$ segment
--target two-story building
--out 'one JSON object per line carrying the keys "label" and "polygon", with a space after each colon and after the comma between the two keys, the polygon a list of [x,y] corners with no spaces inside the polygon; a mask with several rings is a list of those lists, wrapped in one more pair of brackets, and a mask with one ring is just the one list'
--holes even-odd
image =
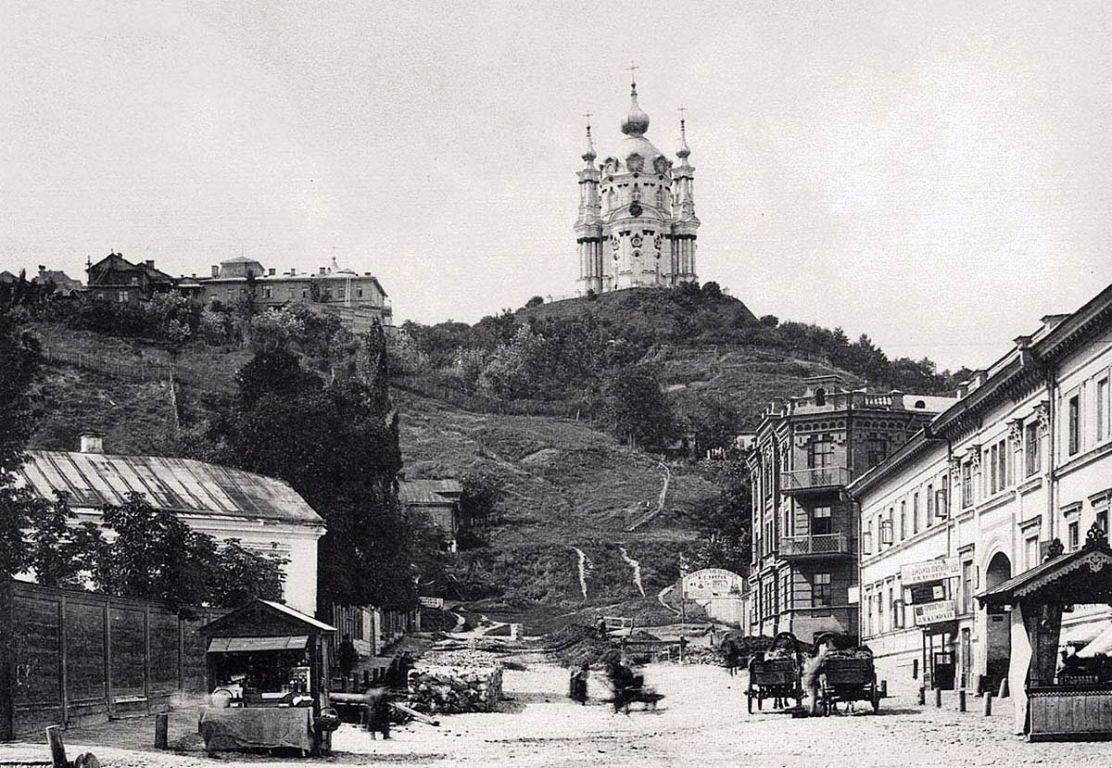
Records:
{"label": "two-story building", "polygon": [[393,325],[392,309],[389,298],[378,279],[370,273],[359,274],[352,270],[339,267],[334,259],[329,267],[320,267],[318,271],[298,274],[295,270],[279,274],[276,269],[264,267],[260,261],[243,257],[236,257],[212,266],[210,277],[180,277],[177,287],[180,293],[207,303],[218,302],[228,305],[249,299],[259,308],[276,307],[300,301],[333,313],[353,332],[363,333],[376,323],[386,326]]}
{"label": "two-story building", "polygon": [[[1051,542],[1058,538],[1069,552],[1083,546],[1087,530],[1095,523],[1107,532],[1112,486],[1112,403],[1109,392],[1112,375],[1112,285],[1073,314],[1046,316],[1035,333],[1017,338],[1009,351],[964,387],[959,401],[941,413],[907,444],[848,488],[861,507],[861,635],[889,677],[924,669],[928,683],[941,687],[995,687],[1007,673],[1010,654],[1009,608],[982,607],[974,597],[1041,563]],[[1063,617],[1061,643],[1085,642],[1107,624],[1109,608],[1078,608]]]}
{"label": "two-story building", "polygon": [[169,292],[174,287],[174,278],[156,269],[154,260],[146,260],[141,263],[134,263],[126,259],[119,253],[111,253],[106,257],[87,266],[87,275],[88,293],[94,298],[113,302],[134,304],[150,300],[154,295]]}
{"label": "two-story building", "polygon": [[752,489],[752,558],[748,584],[749,633],[768,635],[787,630],[809,643],[820,631],[857,635],[858,607],[856,602],[858,522],[856,509],[844,491],[851,481],[885,458],[954,400],[949,398],[891,393],[881,394],[845,389],[839,376],[809,378],[805,393],[784,403],[773,403],[763,416],[747,459]]}

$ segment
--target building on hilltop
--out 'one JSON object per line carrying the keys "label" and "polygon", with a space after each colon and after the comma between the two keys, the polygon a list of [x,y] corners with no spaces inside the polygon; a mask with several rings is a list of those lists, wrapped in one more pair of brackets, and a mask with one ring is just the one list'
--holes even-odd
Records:
{"label": "building on hilltop", "polygon": [[[787,630],[808,643],[821,631],[856,636],[858,624],[857,587],[858,513],[845,488],[899,447],[937,414],[955,402],[953,398],[904,394],[895,390],[884,395],[845,389],[837,376],[812,377],[803,395],[768,407],[758,428],[753,446],[747,457],[752,489],[752,553],[749,589],[750,634],[771,636]],[[904,525],[919,528],[918,512],[904,512]]]}
{"label": "building on hilltop", "polygon": [[174,286],[174,278],[156,269],[153,260],[146,260],[141,263],[133,263],[125,259],[121,253],[113,253],[95,263],[89,263],[86,268],[87,274],[88,292],[93,298],[115,302],[134,304],[150,300],[156,294],[168,293]]}
{"label": "building on hilltop", "polygon": [[578,290],[580,295],[640,287],[671,287],[696,281],[696,236],[700,223],[694,212],[693,186],[694,168],[689,162],[690,150],[686,144],[685,119],[680,120],[681,138],[676,165],[646,138],[650,118],[638,105],[636,83],[631,83],[631,107],[621,126],[625,138],[618,153],[595,165],[597,156],[589,123],[587,127],[587,147],[582,157],[586,166],[578,172],[580,192],[579,214],[575,227],[580,272]]}
{"label": "building on hilltop", "polygon": [[178,291],[208,303],[217,301],[227,304],[251,297],[260,308],[275,307],[300,300],[336,314],[347,328],[357,333],[364,332],[377,323],[387,327],[393,324],[392,310],[388,296],[378,279],[370,273],[359,274],[352,270],[340,267],[334,258],[329,267],[320,267],[318,272],[300,274],[291,269],[289,273],[278,274],[274,268],[267,269],[258,260],[242,257],[236,257],[212,266],[210,276],[199,278],[195,276],[179,278]]}
{"label": "building on hilltop", "polygon": [[54,293],[64,296],[69,296],[73,293],[83,291],[84,287],[80,280],[71,278],[62,270],[47,270],[42,264],[38,268],[38,273],[32,282],[42,285],[54,285]]}
{"label": "building on hilltop", "polygon": [[53,500],[58,492],[67,493],[76,523],[101,523],[100,507],[123,504],[129,492],[141,493],[154,508],[172,512],[193,529],[219,540],[239,539],[243,546],[263,554],[273,553],[287,559],[283,587],[284,600],[292,607],[311,615],[317,611],[317,545],[326,528],[323,520],[286,482],[240,470],[193,460],[151,456],[115,455],[102,453],[102,440],[83,435],[79,452],[26,450],[27,459],[17,472],[23,483],[42,499]]}
{"label": "building on hilltop", "polygon": [[[907,675],[920,666],[928,686],[995,689],[1008,673],[1012,651],[1011,606],[983,605],[975,598],[1043,565],[1056,540],[1070,553],[1095,538],[1108,542],[1112,485],[1112,285],[1071,315],[1048,315],[1033,334],[1018,337],[1005,355],[963,387],[962,398],[900,449],[848,487],[861,508],[861,637],[872,649],[885,676]],[[1060,645],[1082,645],[1096,636],[1112,615],[1105,599],[1098,605],[1076,605],[1061,618]],[[923,525],[910,526],[902,520],[917,509],[927,516]]]}

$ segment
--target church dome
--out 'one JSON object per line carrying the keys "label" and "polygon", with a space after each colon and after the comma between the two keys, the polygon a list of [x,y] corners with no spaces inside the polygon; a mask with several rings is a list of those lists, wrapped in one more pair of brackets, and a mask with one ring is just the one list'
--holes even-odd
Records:
{"label": "church dome", "polygon": [[631,103],[629,111],[622,122],[622,132],[629,136],[640,136],[647,132],[650,122],[649,117],[639,106],[637,99],[637,93],[635,83],[631,88]]}

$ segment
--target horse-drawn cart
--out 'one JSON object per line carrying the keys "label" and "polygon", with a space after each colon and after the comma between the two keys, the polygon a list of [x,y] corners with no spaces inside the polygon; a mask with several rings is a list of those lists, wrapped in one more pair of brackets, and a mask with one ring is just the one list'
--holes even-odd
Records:
{"label": "horse-drawn cart", "polygon": [[753,713],[753,701],[756,700],[758,710],[763,709],[763,700],[770,698],[780,701],[786,706],[786,699],[794,699],[797,706],[801,706],[803,694],[800,671],[794,656],[785,656],[761,660],[755,659],[749,663],[749,686],[746,692],[748,712]]}
{"label": "horse-drawn cart", "polygon": [[823,659],[820,669],[818,700],[820,711],[824,716],[836,711],[836,703],[866,701],[871,704],[874,712],[879,711],[879,694],[876,682],[876,675],[872,657],[863,655],[843,656],[832,654]]}

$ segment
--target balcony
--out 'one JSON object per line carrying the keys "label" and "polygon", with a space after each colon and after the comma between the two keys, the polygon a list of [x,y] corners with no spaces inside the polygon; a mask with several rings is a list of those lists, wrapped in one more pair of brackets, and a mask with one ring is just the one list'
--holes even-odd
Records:
{"label": "balcony", "polygon": [[829,466],[823,467],[794,470],[781,473],[781,492],[787,495],[831,490],[846,486],[851,480],[851,472],[849,468],[844,466]]}
{"label": "balcony", "polygon": [[832,533],[798,536],[782,536],[780,542],[779,555],[783,558],[821,557],[836,556],[849,556],[853,554],[853,540],[845,533]]}

